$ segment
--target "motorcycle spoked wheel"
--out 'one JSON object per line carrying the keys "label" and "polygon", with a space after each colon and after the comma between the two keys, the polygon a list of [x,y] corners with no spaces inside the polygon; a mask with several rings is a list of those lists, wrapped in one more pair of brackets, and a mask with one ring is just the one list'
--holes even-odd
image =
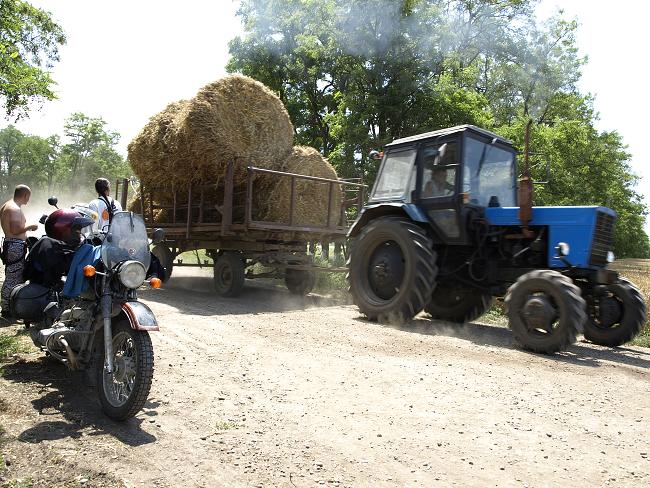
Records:
{"label": "motorcycle spoked wheel", "polygon": [[121,321],[113,323],[113,340],[114,372],[109,375],[104,372],[105,359],[102,345],[101,361],[97,361],[97,384],[100,400],[104,413],[112,419],[122,421],[134,416],[140,411],[147,399],[151,386],[154,367],[153,347],[148,332],[133,330],[127,322]]}

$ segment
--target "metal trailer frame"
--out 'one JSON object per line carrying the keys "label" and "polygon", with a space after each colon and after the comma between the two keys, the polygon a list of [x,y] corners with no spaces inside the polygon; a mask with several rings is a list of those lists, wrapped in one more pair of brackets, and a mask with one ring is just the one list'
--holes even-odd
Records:
{"label": "metal trailer frame", "polygon": [[[165,240],[162,244],[169,252],[162,250],[163,265],[170,270],[175,266],[203,267],[210,265],[207,260],[201,263],[197,252],[202,249],[216,263],[220,256],[227,253],[237,253],[248,269],[245,278],[286,278],[287,269],[295,270],[299,273],[328,272],[346,272],[348,268],[316,266],[308,251],[314,242],[323,242],[324,255],[329,249],[329,244],[333,243],[345,252],[345,237],[349,227],[361,210],[365,202],[367,186],[361,182],[345,180],[336,180],[260,168],[252,166],[247,167],[245,185],[235,185],[235,164],[231,161],[227,166],[225,178],[222,184],[205,185],[189,184],[183,189],[187,196],[187,202],[180,196],[181,190],[173,186],[165,188],[139,188],[140,210],[149,232],[161,227],[165,232]],[[268,175],[274,178],[291,178],[288,215],[284,221],[276,222],[255,219],[254,199],[255,179],[256,174]],[[324,225],[294,223],[298,198],[297,184],[300,180],[328,186],[327,217]],[[117,181],[115,193],[120,199],[123,209],[127,207],[129,179]],[[206,204],[206,191],[223,192],[222,205]],[[153,196],[161,192],[172,193],[172,205],[155,204]],[[177,260],[178,255],[188,251],[196,251],[198,263],[185,263]],[[158,211],[167,211],[171,222],[156,222],[155,216]],[[251,269],[257,262],[272,271],[256,273]],[[336,208],[335,192],[338,188],[342,195],[340,207]],[[348,216],[349,209],[356,209],[355,215]]]}

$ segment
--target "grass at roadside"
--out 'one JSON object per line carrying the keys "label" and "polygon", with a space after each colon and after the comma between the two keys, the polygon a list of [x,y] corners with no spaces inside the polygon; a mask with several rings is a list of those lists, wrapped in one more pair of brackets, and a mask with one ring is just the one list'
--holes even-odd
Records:
{"label": "grass at roadside", "polygon": [[0,362],[13,354],[25,351],[24,350],[24,346],[19,336],[12,336],[5,334],[0,334]]}

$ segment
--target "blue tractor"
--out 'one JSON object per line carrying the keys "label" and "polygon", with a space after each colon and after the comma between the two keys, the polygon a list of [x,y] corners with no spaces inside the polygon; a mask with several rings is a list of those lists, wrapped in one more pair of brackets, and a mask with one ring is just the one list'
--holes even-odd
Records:
{"label": "blue tractor", "polygon": [[646,303],[635,285],[606,267],[613,261],[612,245],[616,213],[609,208],[594,206],[568,207],[532,207],[532,182],[528,174],[527,150],[524,176],[519,183],[515,149],[511,142],[493,133],[471,125],[464,125],[396,140],[386,146],[377,178],[368,202],[349,231],[350,243],[348,280],[354,302],[369,319],[387,323],[403,323],[424,310],[434,319],[463,323],[477,319],[489,309],[495,297],[505,296],[505,308],[513,335],[522,346],[535,352],[554,353],[570,346],[581,332],[589,340],[600,345],[617,346],[629,341],[642,330],[646,319]]}

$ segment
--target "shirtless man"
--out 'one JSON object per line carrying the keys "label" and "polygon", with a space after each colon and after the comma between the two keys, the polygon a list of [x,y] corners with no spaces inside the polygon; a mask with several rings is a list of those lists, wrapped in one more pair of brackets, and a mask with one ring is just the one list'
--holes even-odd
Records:
{"label": "shirtless man", "polygon": [[1,315],[5,318],[10,318],[9,303],[10,293],[15,286],[24,282],[23,277],[24,260],[26,251],[26,232],[37,230],[38,225],[34,224],[26,226],[26,220],[20,206],[27,204],[31,195],[31,189],[25,185],[18,185],[15,189],[13,199],[7,201],[0,208],[0,221],[4,237],[2,248],[2,259],[5,265],[5,277],[1,292]]}

